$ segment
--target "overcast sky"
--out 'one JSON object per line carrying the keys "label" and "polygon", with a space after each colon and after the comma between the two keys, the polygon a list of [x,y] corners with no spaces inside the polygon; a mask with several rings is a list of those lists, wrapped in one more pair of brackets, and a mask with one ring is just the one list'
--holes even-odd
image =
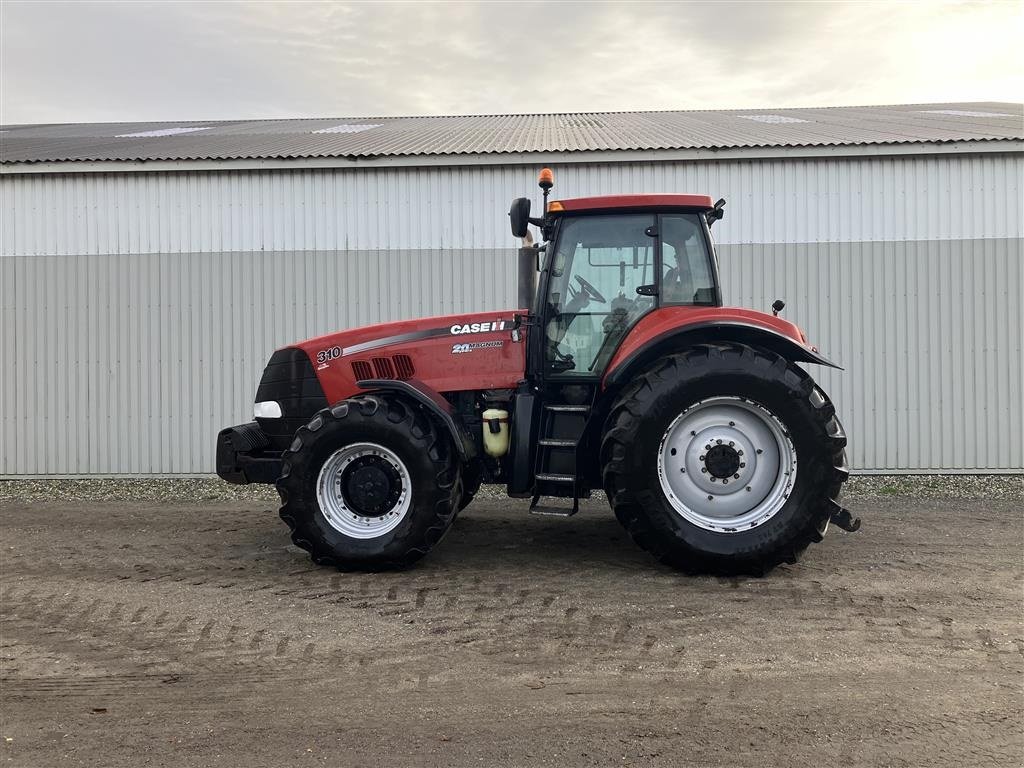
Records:
{"label": "overcast sky", "polygon": [[9,123],[118,121],[765,107],[1024,100],[1024,2],[962,3],[529,3],[408,3],[20,2],[1,2],[0,121]]}

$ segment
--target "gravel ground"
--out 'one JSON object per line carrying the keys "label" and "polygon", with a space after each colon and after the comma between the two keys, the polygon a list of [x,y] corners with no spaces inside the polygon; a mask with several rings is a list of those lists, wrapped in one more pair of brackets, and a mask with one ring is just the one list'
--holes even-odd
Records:
{"label": "gravel ground", "polygon": [[[218,502],[241,501],[275,502],[278,498],[275,489],[265,485],[232,485],[215,478],[116,478],[97,479],[56,479],[0,480],[0,502],[40,502],[64,500],[73,501],[180,502],[203,501]],[[843,499],[900,498],[925,499],[982,499],[1024,501],[1024,474],[1012,475],[863,475],[851,477],[845,487]],[[505,497],[502,486],[484,486],[477,497],[481,499],[499,499]],[[595,500],[603,501],[603,494],[595,493]]]}
{"label": "gravel ground", "polygon": [[[6,484],[17,500],[0,501],[0,765],[21,768],[64,766],[119,768],[279,768],[283,766],[556,768],[639,767],[757,768],[794,765],[827,768],[1020,766],[1024,748],[1021,714],[1024,641],[1021,613],[1024,505],[1013,500],[891,498],[888,481],[872,479],[873,498],[847,498],[864,525],[855,535],[832,531],[799,562],[760,579],[688,577],[662,567],[630,541],[601,499],[585,502],[576,518],[558,520],[528,515],[528,502],[478,499],[464,511],[443,541],[417,567],[397,573],[344,573],[316,566],[290,542],[270,491],[258,501],[195,501],[238,489],[213,481]],[[50,498],[56,492],[104,493],[116,501]],[[141,494],[186,495],[187,501],[139,501]],[[979,485],[958,478],[963,493],[979,493]]]}

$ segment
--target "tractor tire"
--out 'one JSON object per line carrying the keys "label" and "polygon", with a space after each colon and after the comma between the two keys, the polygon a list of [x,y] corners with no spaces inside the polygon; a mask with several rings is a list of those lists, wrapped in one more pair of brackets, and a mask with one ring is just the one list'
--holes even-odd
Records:
{"label": "tractor tire", "polygon": [[314,563],[346,570],[380,570],[407,567],[425,555],[446,533],[459,507],[461,491],[460,462],[446,434],[418,409],[397,397],[376,394],[355,397],[322,411],[297,432],[289,449],[284,452],[282,474],[276,484],[282,503],[279,514],[292,531],[292,542],[309,552]]}
{"label": "tractor tire", "polygon": [[762,575],[780,563],[795,563],[810,543],[822,540],[847,473],[845,458],[846,437],[829,400],[806,372],[777,354],[739,344],[703,345],[658,360],[623,391],[607,417],[601,448],[603,484],[615,515],[637,544],[666,564],[689,573]]}

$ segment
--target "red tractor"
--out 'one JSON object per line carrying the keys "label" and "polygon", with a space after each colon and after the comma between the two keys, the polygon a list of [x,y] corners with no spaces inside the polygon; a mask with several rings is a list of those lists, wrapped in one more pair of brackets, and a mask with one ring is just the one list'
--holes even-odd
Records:
{"label": "red tractor", "polygon": [[[276,483],[282,502],[280,515],[315,562],[351,570],[408,566],[433,548],[483,483],[504,484],[510,497],[532,498],[531,513],[571,515],[594,489],[603,489],[616,516],[637,543],[664,562],[689,572],[760,574],[782,562],[792,562],[833,523],[849,531],[860,525],[836,500],[848,475],[845,458],[846,436],[828,397],[798,364],[835,365],[819,355],[797,326],[777,316],[783,305],[776,301],[773,314],[722,306],[718,265],[709,227],[722,216],[724,203],[699,194],[618,195],[547,202],[552,173],[544,168],[540,180],[545,202],[543,217],[531,218],[529,198],[514,200],[510,214],[513,235],[524,239],[519,254],[519,309],[387,323],[329,334],[280,349],[270,357],[256,394],[255,421],[225,429],[217,437],[217,473],[227,481]],[[529,225],[539,226],[545,243],[533,245]]]}

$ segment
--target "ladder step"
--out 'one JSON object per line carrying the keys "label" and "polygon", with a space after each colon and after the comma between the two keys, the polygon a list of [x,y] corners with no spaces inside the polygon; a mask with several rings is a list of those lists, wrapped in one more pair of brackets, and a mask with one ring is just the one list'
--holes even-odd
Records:
{"label": "ladder step", "polygon": [[544,481],[562,483],[574,483],[576,479],[574,475],[553,474],[543,473],[537,473],[535,476],[537,480]]}
{"label": "ladder step", "polygon": [[545,506],[538,503],[541,497],[538,495],[533,498],[529,512],[533,514],[545,516],[571,517],[577,513],[579,509],[579,502],[578,498],[574,498],[572,507],[556,506]]}
{"label": "ladder step", "polygon": [[543,438],[538,441],[538,443],[543,446],[567,448],[576,447],[578,441],[570,439]]}
{"label": "ladder step", "polygon": [[529,513],[544,516],[569,517],[573,516],[579,510],[574,508],[562,507],[531,506]]}
{"label": "ladder step", "polygon": [[544,408],[549,411],[559,412],[588,413],[591,407],[584,405],[545,405]]}

